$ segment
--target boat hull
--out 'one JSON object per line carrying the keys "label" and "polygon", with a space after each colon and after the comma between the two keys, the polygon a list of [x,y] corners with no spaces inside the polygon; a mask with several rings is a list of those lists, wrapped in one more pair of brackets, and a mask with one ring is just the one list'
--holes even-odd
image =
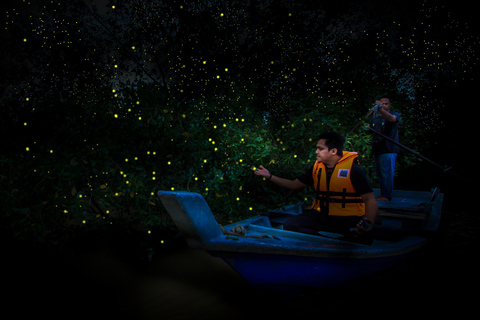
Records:
{"label": "boat hull", "polygon": [[393,267],[406,257],[406,254],[391,256],[374,258],[358,259],[354,260],[346,258],[324,258],[262,254],[223,252],[219,255],[219,252],[209,252],[214,256],[220,257],[245,279],[249,283],[253,286],[258,288],[271,287],[298,287],[302,288],[311,287],[330,287],[339,285],[352,280],[370,276],[386,269]]}

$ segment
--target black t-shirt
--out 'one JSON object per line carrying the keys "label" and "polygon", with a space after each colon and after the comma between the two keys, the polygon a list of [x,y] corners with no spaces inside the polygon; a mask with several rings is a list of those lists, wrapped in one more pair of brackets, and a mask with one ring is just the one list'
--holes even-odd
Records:
{"label": "black t-shirt", "polygon": [[[358,164],[354,162],[352,166],[351,175],[350,179],[353,187],[358,194],[361,195],[368,193],[373,192],[366,174],[362,168]],[[306,172],[300,175],[297,179],[301,182],[312,187],[314,183],[313,176],[313,166],[311,166]],[[329,178],[333,172],[334,168],[331,169],[327,168],[327,181],[329,181]]]}
{"label": "black t-shirt", "polygon": [[[399,136],[398,127],[400,120],[400,115],[396,112],[391,112],[391,114],[396,116],[397,120],[394,122],[387,122],[384,118],[380,116],[375,116],[370,123],[371,128],[394,140],[394,141],[399,142]],[[376,155],[388,153],[399,153],[401,148],[397,145],[374,133],[372,133],[372,154]]]}

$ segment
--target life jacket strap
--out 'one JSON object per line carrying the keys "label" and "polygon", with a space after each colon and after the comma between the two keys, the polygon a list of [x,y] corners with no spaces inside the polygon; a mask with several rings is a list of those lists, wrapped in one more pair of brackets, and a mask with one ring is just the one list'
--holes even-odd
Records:
{"label": "life jacket strap", "polygon": [[[322,204],[331,203],[342,203],[342,208],[344,208],[346,203],[364,203],[360,196],[357,192],[353,193],[347,192],[345,187],[342,192],[330,191],[316,191],[316,199],[322,202]],[[347,197],[351,197],[348,200]]]}

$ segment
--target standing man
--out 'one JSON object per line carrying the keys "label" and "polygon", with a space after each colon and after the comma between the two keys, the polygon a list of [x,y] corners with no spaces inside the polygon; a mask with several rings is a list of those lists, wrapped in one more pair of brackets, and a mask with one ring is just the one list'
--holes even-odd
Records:
{"label": "standing man", "polygon": [[[393,143],[378,135],[373,132],[372,145],[372,152],[374,156],[376,172],[380,183],[381,195],[376,197],[377,201],[390,201],[392,198],[394,183],[395,166],[397,155],[400,151],[400,147]],[[376,104],[372,110],[375,116],[370,123],[371,128],[398,142],[399,140],[398,126],[400,121],[400,117],[399,113],[391,111],[391,101],[389,97],[384,96],[376,101]]]}
{"label": "standing man", "polygon": [[378,206],[366,175],[362,168],[358,165],[356,159],[358,154],[354,152],[343,151],[343,146],[346,139],[339,134],[332,131],[321,135],[318,140],[316,147],[317,160],[311,168],[294,180],[285,179],[273,175],[261,165],[254,173],[267,179],[280,186],[293,190],[299,190],[314,185],[316,196],[311,209],[291,218],[285,222],[283,228],[287,230],[317,235],[320,230],[343,234],[346,240],[370,244],[372,240],[371,232],[378,213]]}

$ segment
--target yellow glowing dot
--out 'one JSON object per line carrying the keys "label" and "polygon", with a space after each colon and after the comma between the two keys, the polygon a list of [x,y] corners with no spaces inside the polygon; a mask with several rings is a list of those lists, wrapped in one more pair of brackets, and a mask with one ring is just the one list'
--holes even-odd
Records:
{"label": "yellow glowing dot", "polygon": [[219,79],[220,77],[218,74],[216,78]]}
{"label": "yellow glowing dot", "polygon": [[142,116],[138,117],[138,121],[139,120],[143,119],[140,117]]}
{"label": "yellow glowing dot", "polygon": [[118,65],[114,65],[114,68],[118,68]]}
{"label": "yellow glowing dot", "polygon": [[114,6],[113,4],[112,9],[115,9],[115,5]]}
{"label": "yellow glowing dot", "polygon": [[228,70],[228,68],[225,68],[226,73]]}
{"label": "yellow glowing dot", "polygon": [[152,180],[155,180],[156,178],[157,177],[152,177]]}
{"label": "yellow glowing dot", "polygon": [[171,162],[169,161],[166,163],[169,165],[171,165]]}
{"label": "yellow glowing dot", "polygon": [[23,41],[26,42],[27,42],[27,39],[25,37]]}
{"label": "yellow glowing dot", "polygon": [[27,126],[27,122],[24,122],[24,126]]}
{"label": "yellow glowing dot", "polygon": [[220,16],[223,17],[224,15],[225,14],[221,13]]}
{"label": "yellow glowing dot", "polygon": [[53,150],[50,150],[50,153],[53,153]]}
{"label": "yellow glowing dot", "polygon": [[65,208],[64,213],[68,213],[68,209],[67,211]]}
{"label": "yellow glowing dot", "polygon": [[82,223],[85,224],[86,222],[87,221],[83,220]]}
{"label": "yellow glowing dot", "polygon": [[135,46],[132,46],[132,50],[135,50]]}
{"label": "yellow glowing dot", "polygon": [[171,190],[174,191],[174,187],[172,187]]}
{"label": "yellow glowing dot", "polygon": [[114,114],[114,117],[117,118],[118,118],[118,114]]}
{"label": "yellow glowing dot", "polygon": [[125,162],[128,162],[129,161],[127,157],[125,160]]}
{"label": "yellow glowing dot", "polygon": [[29,151],[30,150],[29,147],[26,147],[26,151]]}
{"label": "yellow glowing dot", "polygon": [[206,161],[208,160],[204,159],[204,163],[208,162]]}
{"label": "yellow glowing dot", "polygon": [[203,60],[203,64],[206,64],[208,62],[204,61]]}
{"label": "yellow glowing dot", "polygon": [[151,230],[148,230],[148,234],[151,234]]}
{"label": "yellow glowing dot", "polygon": [[254,208],[250,207],[249,210],[252,211],[253,209]]}
{"label": "yellow glowing dot", "polygon": [[164,244],[164,240],[161,240],[160,243],[163,244]]}
{"label": "yellow glowing dot", "polygon": [[238,197],[235,199],[238,201],[240,201],[240,198]]}

